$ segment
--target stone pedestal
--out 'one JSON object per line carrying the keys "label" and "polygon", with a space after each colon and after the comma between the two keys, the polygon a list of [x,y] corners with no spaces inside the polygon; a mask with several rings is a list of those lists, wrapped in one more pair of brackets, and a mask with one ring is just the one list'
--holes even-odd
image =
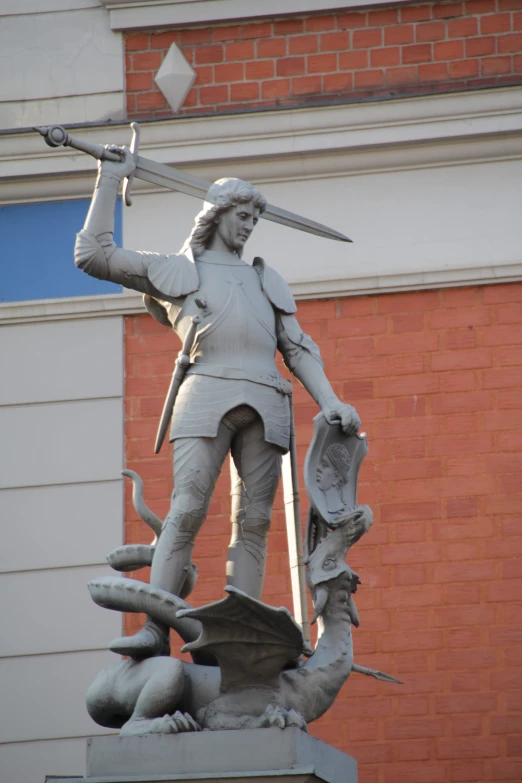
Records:
{"label": "stone pedestal", "polygon": [[357,765],[355,760],[338,750],[298,729],[290,728],[282,729],[272,728],[240,731],[218,731],[172,735],[151,735],[140,737],[101,737],[87,740],[87,778],[46,778],[46,783],[147,783],[181,783],[185,781],[199,781],[203,783],[296,783],[357,783]]}

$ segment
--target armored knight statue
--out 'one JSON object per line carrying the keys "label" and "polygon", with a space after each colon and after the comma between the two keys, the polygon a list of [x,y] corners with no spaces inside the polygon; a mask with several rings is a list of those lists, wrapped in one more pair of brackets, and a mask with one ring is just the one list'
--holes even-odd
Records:
{"label": "armored knight statue", "polygon": [[[282,454],[289,449],[290,425],[289,382],[283,379],[275,365],[276,349],[280,351],[288,368],[303,385],[322,410],[328,422],[340,423],[345,434],[356,433],[361,424],[354,407],[339,401],[326,377],[317,345],[302,330],[295,317],[296,307],[292,294],[281,276],[258,257],[251,265],[243,260],[243,249],[267,203],[257,188],[239,179],[220,179],[210,187],[203,207],[180,253],[169,255],[131,251],[117,247],[113,239],[114,210],[120,181],[132,175],[135,161],[129,148],[119,148],[121,159],[101,162],[92,202],[83,230],[78,234],[75,252],[76,265],[89,275],[114,282],[143,293],[148,311],[185,340],[196,315],[200,322],[190,349],[190,364],[175,402],[169,440],[174,442],[174,488],[170,510],[164,522],[152,561],[151,586],[179,596],[189,571],[195,538],[204,522],[215,483],[228,452],[232,457],[232,533],[226,569],[228,585],[257,599],[261,597],[272,505],[279,480]],[[135,636],[119,638],[111,643],[112,651],[138,659],[169,654],[168,626],[149,616],[144,626]],[[330,510],[335,510],[337,480],[332,491],[324,478]],[[331,452],[330,462],[335,467],[340,458]],[[328,464],[319,469],[327,473]]]}

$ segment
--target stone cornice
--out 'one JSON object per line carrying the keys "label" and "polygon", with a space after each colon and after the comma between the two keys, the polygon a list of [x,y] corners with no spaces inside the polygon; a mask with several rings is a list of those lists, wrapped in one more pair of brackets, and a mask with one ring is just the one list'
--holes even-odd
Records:
{"label": "stone cornice", "polygon": [[213,23],[236,19],[248,19],[338,10],[343,9],[379,6],[392,4],[397,5],[410,3],[415,0],[344,0],[340,2],[333,0],[287,0],[283,3],[278,0],[263,0],[262,4],[253,0],[99,0],[109,10],[111,28],[116,31],[122,31],[180,25]]}
{"label": "stone cornice", "polygon": [[[476,267],[464,267],[424,272],[405,272],[401,274],[382,275],[378,278],[371,276],[351,277],[347,279],[316,279],[304,282],[297,282],[289,285],[296,300],[320,299],[381,293],[403,292],[439,288],[514,282],[522,279],[522,262],[514,262],[500,266]],[[125,293],[86,297],[78,297],[6,303],[0,303],[0,326],[38,322],[146,314],[141,294]]]}
{"label": "stone cornice", "polygon": [[50,321],[119,316],[146,312],[141,295],[109,294],[107,295],[76,297],[67,297],[56,299],[20,301],[16,302],[0,303],[0,326]]}
{"label": "stone cornice", "polygon": [[[202,117],[187,117],[142,123],[141,154],[166,164],[172,164],[212,180],[240,164],[242,176],[259,183],[377,171],[448,165],[456,162],[506,160],[522,157],[522,86],[412,98]],[[86,197],[90,196],[96,163],[92,158],[70,149],[49,149],[38,134],[31,132],[0,134],[0,204],[26,203],[36,201]],[[90,141],[120,144],[129,143],[130,132],[127,124],[78,126],[71,132]],[[134,190],[150,191],[152,187],[135,179]]]}

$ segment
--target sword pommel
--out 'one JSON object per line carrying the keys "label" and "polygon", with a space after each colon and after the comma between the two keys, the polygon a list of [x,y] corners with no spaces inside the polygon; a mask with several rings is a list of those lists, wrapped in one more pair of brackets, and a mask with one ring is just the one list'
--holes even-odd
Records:
{"label": "sword pommel", "polygon": [[49,147],[58,147],[67,144],[68,134],[62,126],[55,125],[53,126],[47,126],[35,127],[34,129],[43,136]]}

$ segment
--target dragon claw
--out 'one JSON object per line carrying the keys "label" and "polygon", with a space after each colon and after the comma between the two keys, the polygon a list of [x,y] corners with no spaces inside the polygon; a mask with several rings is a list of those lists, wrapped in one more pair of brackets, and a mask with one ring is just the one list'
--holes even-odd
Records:
{"label": "dragon claw", "polygon": [[303,717],[296,711],[292,709],[288,711],[286,709],[270,704],[259,718],[257,722],[257,727],[262,728],[267,728],[274,727],[282,729],[289,727],[296,727],[301,729],[307,731],[307,725]]}
{"label": "dragon claw", "polygon": [[290,728],[290,726],[299,728],[302,730],[307,731],[307,725],[302,715],[295,710],[291,709],[287,714],[286,719],[286,726]]}
{"label": "dragon claw", "polygon": [[130,736],[154,734],[175,734],[184,732],[201,731],[201,726],[192,717],[189,713],[183,713],[177,711],[171,715],[166,714],[163,717],[151,718],[140,717],[129,720],[122,728],[120,732],[120,736]]}

